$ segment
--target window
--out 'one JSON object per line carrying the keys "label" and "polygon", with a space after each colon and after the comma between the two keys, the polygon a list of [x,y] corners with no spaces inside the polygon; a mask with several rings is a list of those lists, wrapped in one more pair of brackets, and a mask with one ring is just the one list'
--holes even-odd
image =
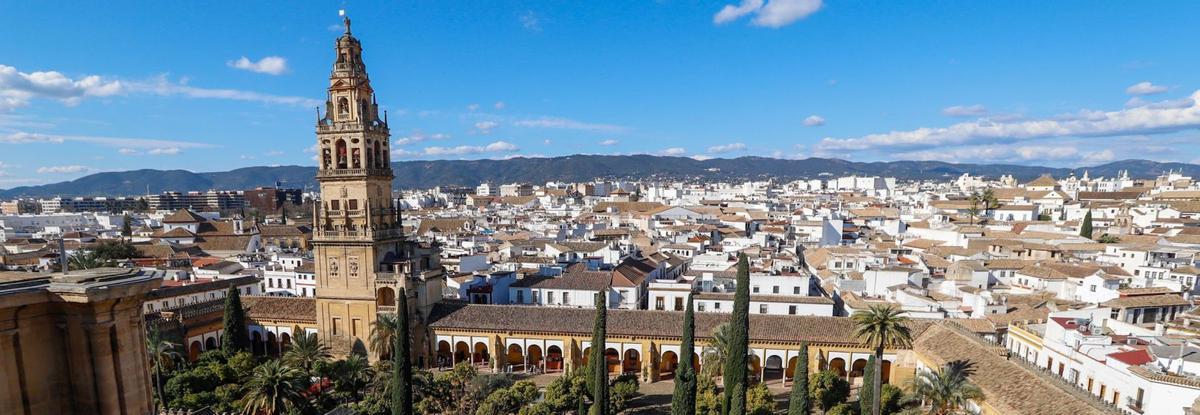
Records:
{"label": "window", "polygon": [[356,199],[351,199],[347,201],[347,209],[350,210],[357,210],[358,208],[358,200]]}
{"label": "window", "polygon": [[780,287],[778,286],[773,286],[772,292],[774,293],[772,294],[780,294]]}
{"label": "window", "polygon": [[517,290],[516,293],[516,301],[519,305],[524,303],[524,291],[522,290]]}
{"label": "window", "polygon": [[535,290],[531,292],[532,298],[532,302],[536,304],[540,304],[540,292]]}
{"label": "window", "polygon": [[714,309],[716,310],[720,310],[721,308],[721,303],[719,302],[714,302]]}
{"label": "window", "polygon": [[674,303],[675,307],[675,311],[683,311],[684,305],[684,299],[681,297],[676,297]]}
{"label": "window", "polygon": [[340,210],[340,201],[336,199],[334,199],[330,201],[331,210],[336,211]]}
{"label": "window", "polygon": [[268,279],[268,288],[274,288],[275,286],[274,279]]}
{"label": "window", "polygon": [[765,304],[760,304],[759,307],[759,313],[762,314],[766,314],[768,309],[768,306]]}
{"label": "window", "polygon": [[800,295],[800,288],[801,287],[797,286],[795,288],[794,286],[793,293],[795,295]]}
{"label": "window", "polygon": [[752,292],[755,293],[759,293],[760,291],[759,287],[757,286],[752,286]]}
{"label": "window", "polygon": [[789,313],[790,315],[794,315],[797,314],[797,306],[793,305],[789,306]]}
{"label": "window", "polygon": [[570,293],[565,291],[562,295],[562,303],[565,305],[570,303]]}
{"label": "window", "polygon": [[1092,292],[1096,292],[1097,288],[1097,286],[1095,285],[1091,285],[1090,287],[1090,291]]}
{"label": "window", "polygon": [[664,310],[664,298],[660,296],[661,297],[656,297],[655,304],[655,309],[658,310]]}
{"label": "window", "polygon": [[552,291],[547,291],[547,303],[549,304],[553,304],[555,299],[554,292]]}
{"label": "window", "polygon": [[358,336],[358,331],[359,327],[361,324],[361,319],[352,319],[351,332],[351,336],[356,337]]}
{"label": "window", "polygon": [[697,303],[698,311],[704,312],[705,310],[705,303],[703,302],[699,302]]}
{"label": "window", "polygon": [[332,335],[334,336],[338,336],[339,334],[339,327],[341,324],[341,320],[342,319],[334,317],[336,318],[332,318],[331,329]]}

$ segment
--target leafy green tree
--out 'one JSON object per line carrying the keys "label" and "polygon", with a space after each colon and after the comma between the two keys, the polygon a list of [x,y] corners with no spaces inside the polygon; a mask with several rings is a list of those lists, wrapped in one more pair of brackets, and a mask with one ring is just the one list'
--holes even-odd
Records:
{"label": "leafy green tree", "polygon": [[900,413],[903,408],[907,403],[907,398],[901,388],[891,384],[885,384],[881,389],[881,412],[886,415],[895,414]]}
{"label": "leafy green tree", "polygon": [[607,306],[604,293],[600,291],[594,295],[596,312],[591,347],[590,365],[593,371],[592,390],[592,406],[590,410],[590,415],[608,415],[609,411],[608,386],[608,369],[606,353],[606,314]]}
{"label": "leafy green tree", "polygon": [[825,415],[859,415],[858,409],[854,406],[850,404],[846,403],[841,403],[830,409]]}
{"label": "leafy green tree", "polygon": [[802,343],[798,357],[796,366],[793,371],[793,383],[789,401],[788,415],[808,415],[811,411],[811,404],[809,400],[808,389],[808,374],[809,370],[808,353],[808,347],[807,343]]}
{"label": "leafy green tree", "polygon": [[935,371],[918,371],[916,376],[909,381],[909,386],[915,396],[921,400],[929,409],[929,414],[936,415],[946,415],[958,413],[967,406],[969,401],[982,399],[983,395],[981,390],[969,381],[969,377],[974,373],[971,363],[964,361],[953,361]]}
{"label": "leafy green tree", "polygon": [[[859,390],[859,412],[863,414],[871,413],[873,406],[876,404],[873,393],[873,388],[866,385]],[[863,379],[874,379],[875,365],[875,356],[873,355],[868,357],[867,363],[864,370]]]}
{"label": "leafy green tree", "polygon": [[243,414],[270,415],[278,415],[302,410],[308,405],[303,393],[307,385],[303,372],[299,370],[286,365],[276,360],[268,360],[257,368],[245,388],[243,397],[240,402]]}
{"label": "leafy green tree", "polygon": [[395,358],[393,364],[392,415],[414,415],[413,409],[412,370],[410,351],[407,296],[405,288],[401,288],[397,296],[397,331],[394,339],[393,354]]}
{"label": "leafy green tree", "polygon": [[703,415],[720,415],[722,412],[722,395],[718,390],[716,383],[712,376],[705,374],[701,374],[697,379],[697,387],[696,414]]}
{"label": "leafy green tree", "polygon": [[[874,348],[875,362],[873,366],[873,374],[870,385],[873,389],[870,396],[879,396],[881,385],[881,365],[885,347],[901,348],[911,348],[912,338],[911,333],[907,325],[908,319],[900,308],[892,304],[873,305],[867,310],[856,312],[852,317],[856,327],[855,336],[869,347]],[[880,407],[876,399],[871,409],[874,415],[880,415]]]}
{"label": "leafy green tree", "polygon": [[849,383],[835,372],[826,370],[814,373],[809,377],[809,390],[810,398],[818,404],[822,410],[827,412],[834,407],[846,401],[850,392],[850,387]]}
{"label": "leafy green tree", "polygon": [[120,261],[132,258],[137,255],[137,250],[128,240],[107,240],[98,243],[91,248],[95,255],[108,266],[115,264]]}
{"label": "leafy green tree", "polygon": [[671,408],[672,415],[689,415],[696,412],[696,376],[694,364],[694,321],[693,298],[689,293],[684,318],[684,323],[679,365],[675,372],[675,382]]}
{"label": "leafy green tree", "polygon": [[547,385],[545,392],[543,401],[553,413],[563,413],[576,407],[579,401],[586,399],[587,392],[587,386],[586,375],[591,373],[579,370],[574,370],[556,378]]}
{"label": "leafy green tree", "polygon": [[764,383],[760,383],[750,388],[749,388],[746,394],[746,413],[749,415],[770,415],[775,413],[777,405],[768,387]]}
{"label": "leafy green tree", "polygon": [[1116,236],[1105,233],[1100,236],[1096,241],[1103,244],[1120,243],[1120,238]]}
{"label": "leafy green tree", "polygon": [[[723,407],[728,409],[727,414],[743,415],[745,410],[744,394],[747,382],[747,364],[749,313],[749,264],[745,253],[739,253],[738,260],[734,304],[731,316],[729,346],[723,377],[724,389]],[[735,396],[738,390],[742,392],[742,396]]]}
{"label": "leafy green tree", "polygon": [[131,222],[132,222],[131,218],[128,214],[124,214],[122,224],[121,231],[121,235],[128,238],[132,235],[132,226]]}
{"label": "leafy green tree", "polygon": [[224,331],[221,341],[221,350],[228,355],[233,355],[239,352],[250,350],[249,340],[245,318],[245,313],[240,300],[240,293],[235,285],[231,285],[228,289],[226,294],[224,307],[223,324]]}
{"label": "leafy green tree", "polygon": [[1093,235],[1093,223],[1092,214],[1090,208],[1086,213],[1081,225],[1080,230],[1080,236],[1090,239],[1092,239]]}
{"label": "leafy green tree", "polygon": [[147,336],[146,345],[148,353],[154,369],[156,391],[158,402],[165,402],[162,380],[163,370],[164,366],[169,367],[174,367],[176,362],[182,358],[176,349],[179,345],[169,341],[157,327],[150,330]]}
{"label": "leafy green tree", "polygon": [[637,375],[627,374],[616,377],[610,384],[608,389],[609,393],[609,402],[608,409],[610,414],[616,414],[621,413],[628,408],[628,402],[639,395],[639,384]]}
{"label": "leafy green tree", "polygon": [[531,404],[536,401],[539,395],[538,387],[533,381],[526,380],[517,382],[506,388],[497,389],[488,394],[475,411],[476,415],[509,414],[513,414],[518,412],[521,408]]}
{"label": "leafy green tree", "polygon": [[306,376],[313,376],[315,366],[331,359],[330,348],[322,343],[316,333],[308,333],[298,330],[293,332],[294,338],[290,347],[282,356],[282,360],[293,367],[300,369]]}
{"label": "leafy green tree", "polygon": [[334,363],[335,381],[335,389],[348,395],[350,401],[358,401],[361,397],[361,393],[371,381],[373,371],[365,356],[358,354],[352,354],[344,360],[340,360]]}

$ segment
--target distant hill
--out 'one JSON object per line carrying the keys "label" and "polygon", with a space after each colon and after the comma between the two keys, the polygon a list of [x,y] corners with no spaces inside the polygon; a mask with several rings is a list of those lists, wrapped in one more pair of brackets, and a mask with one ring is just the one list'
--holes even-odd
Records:
{"label": "distant hill", "polygon": [[[476,185],[483,182],[504,183],[518,182],[541,183],[552,181],[580,182],[598,178],[617,179],[652,179],[719,180],[777,178],[787,180],[848,175],[872,175],[912,179],[952,178],[967,173],[991,177],[1010,174],[1024,181],[1044,174],[1059,177],[1088,170],[1092,177],[1115,176],[1119,170],[1129,170],[1132,177],[1152,178],[1167,170],[1182,170],[1185,174],[1200,175],[1200,164],[1165,163],[1143,160],[1124,160],[1086,168],[1073,169],[1001,164],[962,164],[934,161],[856,162],[837,159],[814,158],[791,160],[758,157],[700,160],[684,157],[669,157],[645,155],[572,155],[549,158],[516,158],[501,160],[463,160],[407,161],[393,163],[396,189],[427,188],[440,185]],[[183,170],[141,170],[99,173],[66,182],[0,190],[0,198],[113,195],[139,195],[166,191],[241,190],[283,182],[286,187],[315,186],[315,167],[282,166],[278,167],[251,167],[222,172],[197,173]]]}

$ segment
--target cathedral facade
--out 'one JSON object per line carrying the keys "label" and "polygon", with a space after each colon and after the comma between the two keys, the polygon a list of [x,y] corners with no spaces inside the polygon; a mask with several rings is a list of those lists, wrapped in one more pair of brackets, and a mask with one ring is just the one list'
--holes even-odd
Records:
{"label": "cathedral facade", "polygon": [[361,43],[351,34],[350,21],[345,19],[345,32],[335,43],[336,57],[330,77],[324,114],[319,111],[316,128],[318,161],[317,179],[320,185],[321,201],[314,206],[313,251],[316,277],[316,318],[322,340],[340,357],[355,351],[365,352],[372,360],[388,355],[388,350],[372,350],[370,337],[381,314],[396,313],[396,296],[403,288],[407,294],[415,361],[421,362],[429,349],[425,336],[424,324],[432,305],[441,299],[445,283],[437,247],[408,240],[402,232],[400,213],[392,195],[393,172],[390,165],[390,131],[385,112],[381,115],[363,60]]}

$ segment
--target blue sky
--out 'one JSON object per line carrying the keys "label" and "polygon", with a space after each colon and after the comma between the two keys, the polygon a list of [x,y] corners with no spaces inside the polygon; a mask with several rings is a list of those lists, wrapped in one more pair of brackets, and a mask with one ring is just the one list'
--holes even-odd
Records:
{"label": "blue sky", "polygon": [[314,107],[323,101],[335,38],[341,31],[338,10],[345,7],[365,48],[365,59],[382,107],[389,110],[396,160],[639,153],[707,157],[833,157],[864,161],[907,159],[1082,166],[1129,158],[1200,162],[1200,58],[1193,43],[1200,38],[1200,2],[982,1],[928,2],[791,0],[540,2],[453,1],[357,2],[111,2],[61,3],[0,0],[5,17],[0,45],[0,188],[65,180],[96,172],[148,168],[214,171],[257,165],[312,164]]}

